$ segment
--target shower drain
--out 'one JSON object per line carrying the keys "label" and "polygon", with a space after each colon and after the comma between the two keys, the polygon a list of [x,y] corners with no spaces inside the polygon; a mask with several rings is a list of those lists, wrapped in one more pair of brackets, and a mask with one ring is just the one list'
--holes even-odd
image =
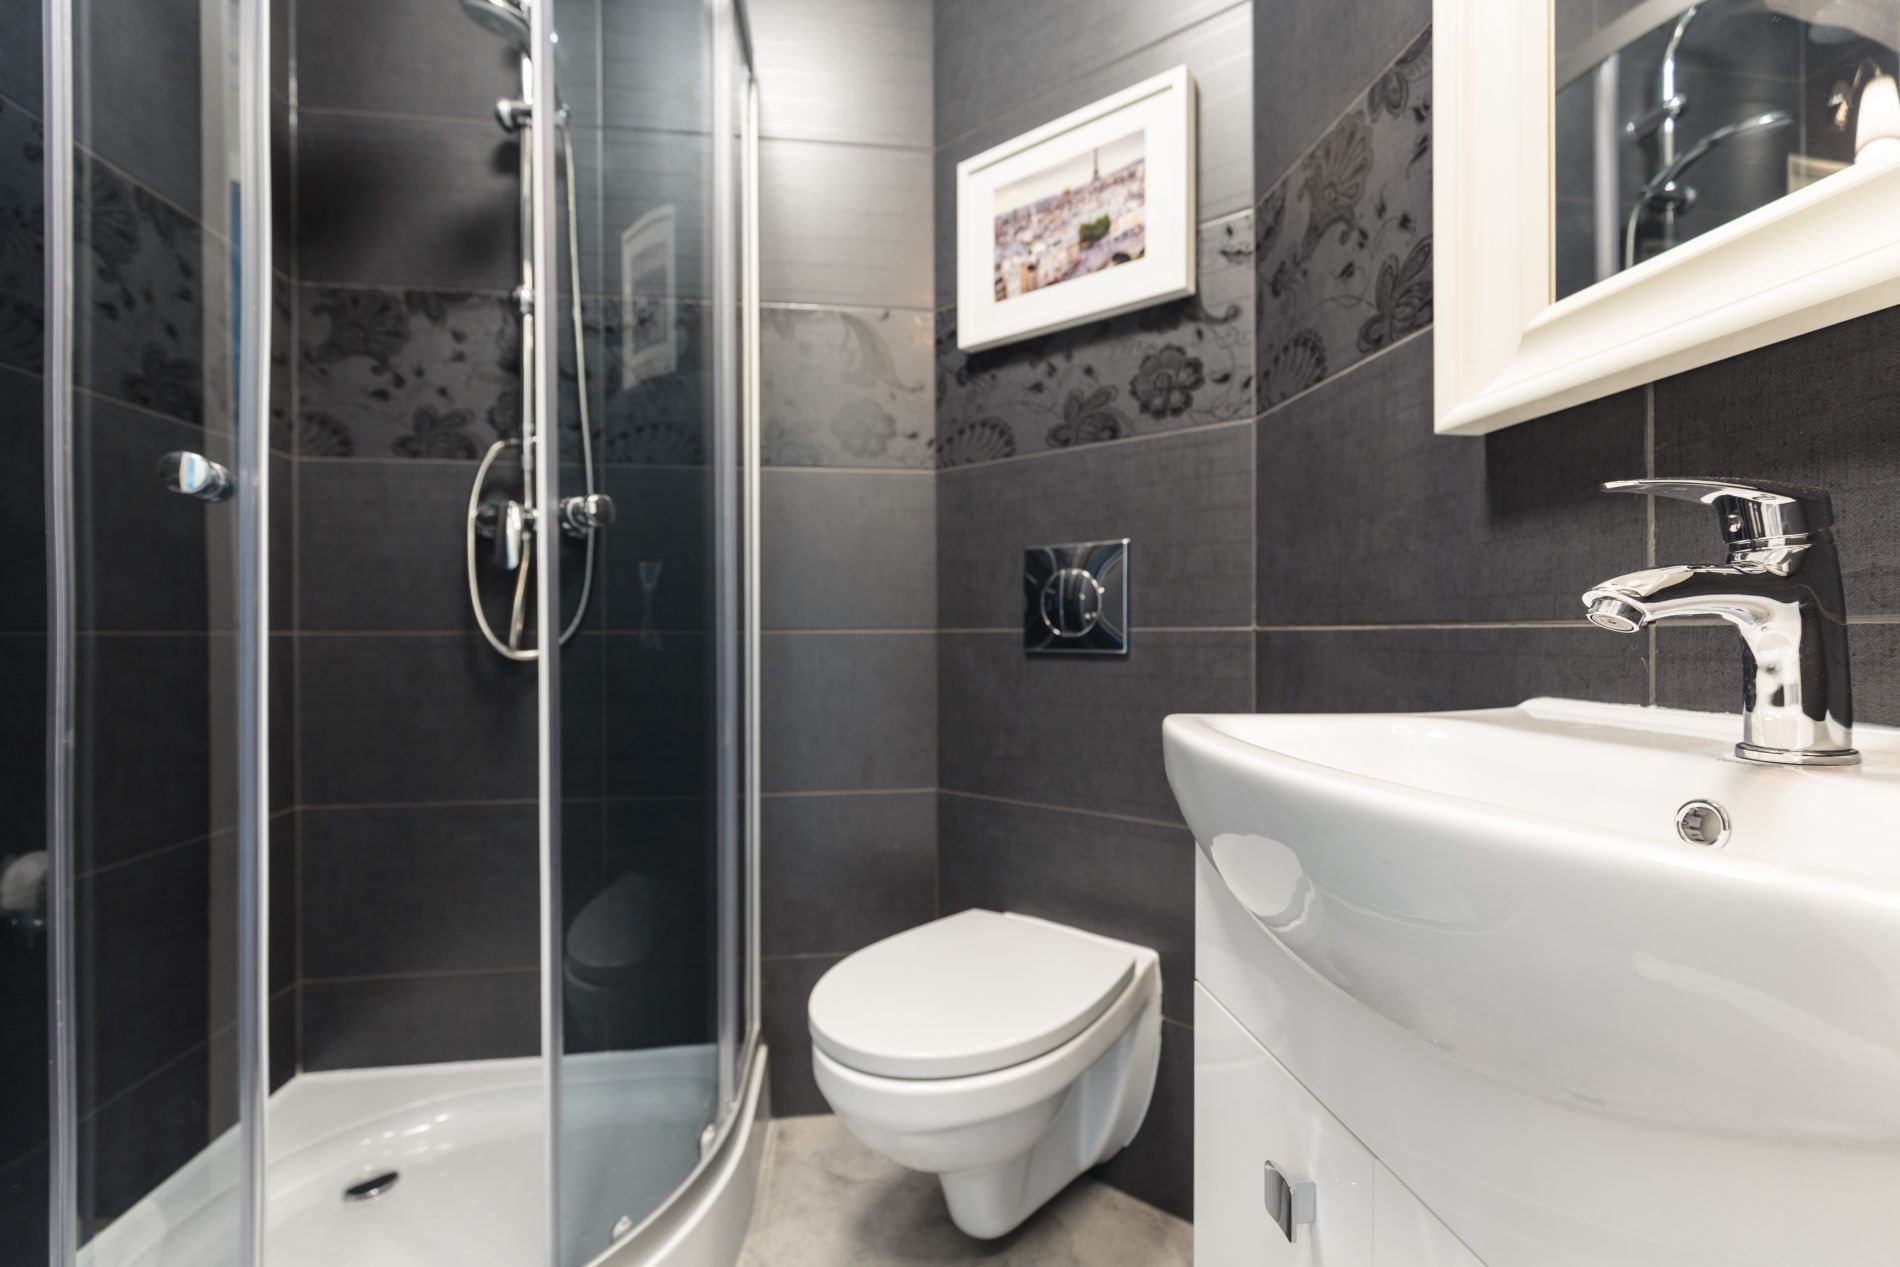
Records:
{"label": "shower drain", "polygon": [[389,1171],[366,1178],[345,1188],[343,1194],[343,1199],[347,1202],[363,1202],[372,1200],[385,1194],[394,1187],[400,1177],[397,1171]]}

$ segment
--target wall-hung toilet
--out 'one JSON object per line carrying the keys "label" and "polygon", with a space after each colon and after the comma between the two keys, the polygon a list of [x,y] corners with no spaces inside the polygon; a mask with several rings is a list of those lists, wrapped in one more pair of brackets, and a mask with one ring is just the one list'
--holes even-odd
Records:
{"label": "wall-hung toilet", "polygon": [[840,1120],[867,1146],[905,1167],[940,1175],[953,1221],[969,1235],[988,1238],[1009,1232],[1085,1170],[1110,1158],[1131,1141],[1145,1115],[1155,1080],[1161,1032],[1159,961],[1154,950],[1028,917],[972,909],[907,931],[851,954],[827,972],[813,989],[808,1007],[816,1084]]}

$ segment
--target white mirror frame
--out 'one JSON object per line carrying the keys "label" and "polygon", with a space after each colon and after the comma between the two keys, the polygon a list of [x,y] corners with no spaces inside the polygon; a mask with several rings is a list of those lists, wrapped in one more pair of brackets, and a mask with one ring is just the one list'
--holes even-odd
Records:
{"label": "white mirror frame", "polygon": [[1441,434],[1482,434],[1900,303],[1900,162],[1863,162],[1771,203],[1554,303],[1553,78],[1551,3],[1516,0],[1434,0],[1435,430]]}

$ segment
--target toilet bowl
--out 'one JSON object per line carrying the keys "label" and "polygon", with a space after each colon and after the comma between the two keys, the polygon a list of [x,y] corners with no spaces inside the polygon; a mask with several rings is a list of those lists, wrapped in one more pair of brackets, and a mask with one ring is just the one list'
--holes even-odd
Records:
{"label": "toilet bowl", "polygon": [[971,1236],[993,1238],[1010,1231],[1083,1172],[1126,1147],[1142,1123],[1155,1083],[1161,1031],[1159,960],[1154,950],[1029,917],[972,909],[907,931],[851,954],[828,971],[813,989],[808,1006],[816,1084],[839,1119],[868,1147],[905,1167],[939,1175],[954,1223]]}

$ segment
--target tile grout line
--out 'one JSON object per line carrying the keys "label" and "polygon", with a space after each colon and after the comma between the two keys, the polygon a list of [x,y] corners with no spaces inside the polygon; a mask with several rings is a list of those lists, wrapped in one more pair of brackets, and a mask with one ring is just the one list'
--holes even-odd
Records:
{"label": "tile grout line", "polygon": [[1050,812],[1064,813],[1137,825],[1184,831],[1189,830],[1184,821],[1170,821],[1142,816],[1027,800],[948,788],[939,788],[940,796],[956,797],[989,803]]}

